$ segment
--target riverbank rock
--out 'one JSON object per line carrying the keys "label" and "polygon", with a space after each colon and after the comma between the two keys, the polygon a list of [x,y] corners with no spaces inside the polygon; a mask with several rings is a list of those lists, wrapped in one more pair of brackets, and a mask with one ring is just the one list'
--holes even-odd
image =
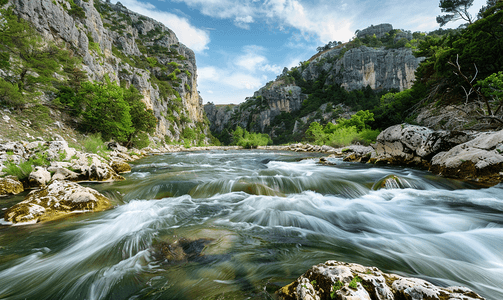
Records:
{"label": "riverbank rock", "polygon": [[0,178],[0,197],[3,196],[11,194],[18,194],[24,191],[24,189],[23,184],[16,179],[10,177],[6,177],[4,178]]}
{"label": "riverbank rock", "polygon": [[465,300],[484,299],[466,287],[438,287],[426,281],[420,279],[403,277],[393,274],[387,274],[374,267],[367,267],[357,264],[334,261],[328,261],[323,264],[314,266],[295,281],[279,290],[276,294],[280,300],[318,300],[325,299],[348,300],[371,300],[375,299],[386,300],[400,300],[404,299],[415,300],[442,300],[447,299],[456,300]]}
{"label": "riverbank rock", "polygon": [[33,223],[55,219],[62,217],[70,213],[78,212],[97,211],[105,210],[111,206],[111,201],[100,193],[90,188],[83,187],[74,182],[62,181],[58,180],[39,190],[33,191],[26,196],[25,200],[7,209],[4,216],[5,221],[16,223]]}
{"label": "riverbank rock", "polygon": [[36,167],[35,170],[30,173],[28,179],[30,186],[39,187],[41,187],[47,185],[51,180],[51,173],[44,168],[42,167]]}
{"label": "riverbank rock", "polygon": [[369,161],[373,163],[380,163],[398,165],[409,165],[426,168],[429,168],[432,157],[441,152],[447,151],[456,146],[471,140],[482,134],[474,131],[435,131],[425,127],[415,125],[403,124],[399,124],[388,128],[379,134],[373,147],[376,152]]}
{"label": "riverbank rock", "polygon": [[131,167],[125,160],[121,159],[113,159],[110,165],[111,167],[117,174],[131,172]]}
{"label": "riverbank rock", "polygon": [[431,162],[430,171],[448,177],[468,179],[494,184],[503,181],[503,130],[498,132],[481,134],[480,136],[470,141],[454,147],[448,151],[442,152],[434,156]]}

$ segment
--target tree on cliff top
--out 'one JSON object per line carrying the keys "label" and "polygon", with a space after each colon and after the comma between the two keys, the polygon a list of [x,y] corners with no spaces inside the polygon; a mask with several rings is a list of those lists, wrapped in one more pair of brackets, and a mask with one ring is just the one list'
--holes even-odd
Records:
{"label": "tree on cliff top", "polygon": [[440,0],[439,6],[442,12],[448,14],[437,16],[436,20],[440,25],[441,27],[445,25],[449,22],[461,19],[466,21],[472,25],[473,21],[471,14],[467,11],[473,4],[473,0]]}

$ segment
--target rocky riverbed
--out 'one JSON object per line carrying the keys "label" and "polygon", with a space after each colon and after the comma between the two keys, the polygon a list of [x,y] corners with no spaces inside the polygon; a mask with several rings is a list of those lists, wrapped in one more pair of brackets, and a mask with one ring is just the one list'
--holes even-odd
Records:
{"label": "rocky riverbed", "polygon": [[[23,201],[7,209],[4,214],[4,224],[29,224],[62,218],[70,214],[104,210],[113,206],[112,201],[95,190],[81,186],[76,182],[85,181],[109,182],[125,180],[120,174],[131,171],[130,162],[150,154],[187,151],[238,150],[240,147],[194,147],[189,149],[179,146],[167,146],[157,149],[129,150],[115,143],[108,143],[109,151],[106,157],[80,151],[71,147],[61,137],[53,141],[21,142],[11,142],[0,144],[0,162],[2,169],[13,163],[21,164],[34,158],[45,158],[49,165],[36,167],[22,183],[11,175],[0,179],[0,192],[5,195],[19,193],[26,189],[33,189]],[[259,147],[260,149],[302,152],[321,152],[329,155],[320,159],[320,163],[333,164],[331,157],[343,157],[345,161],[368,163],[410,166],[428,169],[432,172],[443,176],[482,182],[491,185],[501,182],[503,131],[486,133],[466,131],[460,132],[436,131],[423,127],[404,124],[388,128],[379,135],[375,144],[368,146],[354,145],[342,148],[304,144]],[[284,287],[276,293],[279,299],[455,299],[485,299],[468,289],[459,287],[442,288],[420,279],[384,273],[377,268],[333,261],[329,261],[323,264],[314,266],[292,284]],[[375,184],[374,190],[391,187],[400,188],[401,179],[391,174]]]}

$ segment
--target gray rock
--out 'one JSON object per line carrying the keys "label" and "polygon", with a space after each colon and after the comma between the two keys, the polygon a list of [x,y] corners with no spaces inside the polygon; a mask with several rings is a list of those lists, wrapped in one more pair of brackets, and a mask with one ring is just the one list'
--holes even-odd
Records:
{"label": "gray rock", "polygon": [[[82,68],[90,80],[102,81],[106,75],[114,82],[125,82],[127,87],[133,85],[144,95],[143,100],[148,109],[152,109],[159,122],[154,135],[164,140],[165,135],[172,140],[178,140],[183,129],[188,126],[195,127],[197,122],[204,122],[202,101],[197,90],[197,70],[194,52],[179,42],[174,32],[159,22],[131,11],[119,3],[105,3],[101,0],[87,1],[74,1],[75,5],[81,7],[86,16],[82,18],[70,15],[71,4],[67,1],[59,0],[11,0],[12,5],[16,14],[33,24],[46,41],[53,42],[59,46],[64,45],[68,48],[75,49],[76,54],[83,58]],[[162,71],[160,67],[139,67],[130,64],[115,55],[117,50],[126,55],[138,57],[143,55],[139,46],[138,40],[142,40],[142,47],[162,47],[162,54],[153,54],[149,50],[149,56],[153,56],[162,67],[174,62],[178,63],[182,72],[177,75],[177,81],[166,97],[166,91],[161,92],[151,76],[165,77],[174,70]],[[184,114],[191,120],[181,125],[166,114],[172,105],[178,105],[177,94],[182,101],[179,118]],[[111,30],[116,24],[120,24],[121,30]],[[100,14],[95,7],[101,7],[106,13]],[[52,96],[48,94],[43,98],[49,100]],[[206,134],[206,126],[203,127]],[[98,45],[99,51],[95,50]]]}
{"label": "gray rock", "polygon": [[51,180],[51,175],[49,171],[42,167],[36,167],[34,171],[30,173],[28,179],[31,187],[42,187],[47,185]]}
{"label": "gray rock", "polygon": [[380,133],[376,140],[376,143],[372,146],[375,150],[375,154],[372,159],[375,162],[405,165],[414,165],[424,167],[429,167],[429,162],[432,157],[440,152],[448,150],[455,146],[473,139],[480,135],[480,133],[469,131],[434,131],[425,127],[414,125],[402,124],[389,127]]}
{"label": "gray rock", "polygon": [[[404,90],[411,87],[415,79],[415,72],[420,62],[425,58],[416,58],[410,48],[387,49],[383,47],[377,49],[364,46],[348,50],[338,47],[317,55],[309,60],[309,64],[300,68],[302,79],[313,82],[318,81],[323,74],[328,74],[327,79],[323,79],[324,86],[335,85],[340,85],[349,91],[369,87],[375,90],[388,89]],[[252,131],[268,133],[271,137],[275,137],[275,128],[269,126],[274,123],[274,119],[283,112],[294,112],[299,110],[308,96],[302,93],[302,89],[287,77],[288,73],[284,71],[282,75],[259,90],[251,98],[247,98],[245,102],[236,107],[216,107],[212,105],[206,105],[204,109],[210,121],[211,131],[220,132],[227,127],[234,128],[239,125],[244,128],[251,128]],[[389,24],[382,24],[377,26],[372,26],[359,32],[359,36],[371,35],[375,34],[379,38],[394,28]],[[284,124],[277,125],[277,129],[285,129],[300,133],[299,123],[295,123],[294,128],[284,128]],[[316,112],[311,115],[304,116],[303,122],[312,122]],[[336,117],[350,118],[351,114],[337,110],[340,114]],[[323,115],[324,120],[329,122],[333,111]],[[403,32],[403,37],[411,39],[411,33]],[[320,111],[324,112],[326,107],[320,107]]]}
{"label": "gray rock", "polygon": [[453,299],[466,300],[484,299],[469,289],[462,287],[441,288],[421,279],[403,277],[393,274],[387,274],[374,267],[367,267],[356,264],[333,261],[328,261],[323,264],[314,266],[295,281],[279,290],[276,294],[280,300],[309,300],[332,299],[355,300],[369,300],[373,299],[388,300],[399,300],[403,299],[418,300],[426,299],[433,300]]}
{"label": "gray rock", "polygon": [[374,35],[379,39],[385,36],[385,34],[393,30],[393,26],[391,24],[385,23],[384,24],[380,24],[375,26],[373,25],[357,32],[356,34],[359,39],[364,38],[367,36],[372,36]]}
{"label": "gray rock", "polygon": [[54,180],[59,180],[78,181],[79,179],[79,174],[65,168],[57,167],[49,167],[47,171],[54,172],[51,179]]}
{"label": "gray rock", "polygon": [[503,181],[503,173],[500,172],[503,168],[503,157],[502,153],[503,141],[503,130],[498,132],[482,134],[476,138],[467,142],[454,147],[447,151],[439,153],[432,158],[430,171],[449,177],[469,179],[491,183],[497,183]]}

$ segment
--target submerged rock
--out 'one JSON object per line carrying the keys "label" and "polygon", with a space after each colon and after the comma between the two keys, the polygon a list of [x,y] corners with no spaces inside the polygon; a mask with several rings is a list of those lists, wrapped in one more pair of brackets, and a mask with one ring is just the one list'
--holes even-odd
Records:
{"label": "submerged rock", "polygon": [[169,264],[174,264],[203,259],[209,256],[220,255],[224,255],[228,253],[238,238],[236,234],[230,231],[217,229],[203,229],[186,232],[184,233],[184,237],[169,241],[169,240],[158,242],[152,246],[153,258],[163,261]]}
{"label": "submerged rock", "polygon": [[23,184],[16,179],[15,179],[11,177],[7,177],[3,178],[0,178],[0,196],[3,196],[11,194],[18,194],[24,191],[24,189]]}
{"label": "submerged rock", "polygon": [[58,180],[39,190],[33,191],[26,196],[25,200],[7,209],[4,216],[5,221],[16,223],[32,223],[60,218],[69,213],[91,211],[99,211],[107,209],[111,206],[111,201],[97,191],[90,188],[83,187],[76,183]]}
{"label": "submerged rock", "polygon": [[388,189],[401,189],[414,187],[406,180],[396,175],[388,175],[383,178],[375,182],[373,186],[372,187],[373,190]]}
{"label": "submerged rock", "polygon": [[276,294],[280,300],[315,300],[326,299],[349,300],[400,300],[404,299],[417,300],[427,299],[432,300],[442,300],[446,299],[457,300],[466,300],[485,299],[469,289],[464,287],[438,287],[426,281],[420,279],[403,277],[393,274],[387,274],[374,267],[365,267],[358,264],[346,263],[335,261],[328,261],[323,264],[316,265],[302,275],[294,282],[282,288]]}

